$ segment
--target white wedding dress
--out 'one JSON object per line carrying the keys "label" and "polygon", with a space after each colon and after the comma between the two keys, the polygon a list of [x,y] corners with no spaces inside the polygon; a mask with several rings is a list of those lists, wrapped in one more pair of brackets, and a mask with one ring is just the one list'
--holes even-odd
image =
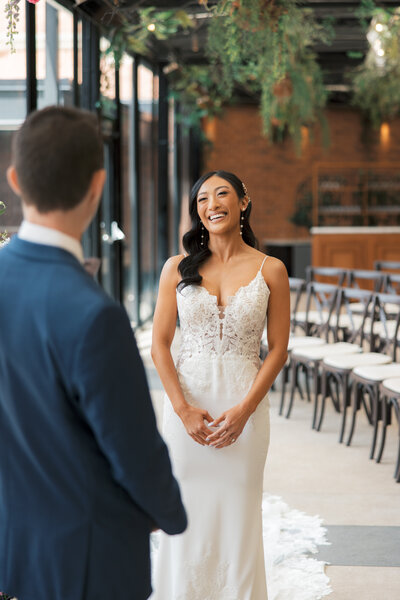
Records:
{"label": "white wedding dress", "polygon": [[[263,476],[269,441],[269,407],[267,395],[249,419],[242,433],[234,444],[221,449],[198,445],[189,435],[167,399],[164,408],[163,434],[169,448],[175,474],[180,484],[189,524],[185,533],[175,536],[168,536],[161,532],[156,535],[155,569],[152,600],[267,600],[265,565],[269,561],[264,557],[262,508],[263,500]],[[241,402],[253,383],[261,364],[259,356],[260,343],[266,320],[269,290],[262,274],[263,263],[252,281],[238,290],[225,307],[218,307],[216,298],[200,285],[189,285],[176,293],[181,333],[181,344],[176,366],[180,382],[186,399],[190,404],[206,409],[215,420],[223,411]],[[289,599],[303,598],[300,594]]]}

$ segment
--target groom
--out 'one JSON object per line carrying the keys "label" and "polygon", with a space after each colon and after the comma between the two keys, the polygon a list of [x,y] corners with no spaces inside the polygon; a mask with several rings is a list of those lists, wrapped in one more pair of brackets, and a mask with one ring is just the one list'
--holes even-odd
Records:
{"label": "groom", "polygon": [[75,109],[52,107],[31,114],[15,136],[8,180],[13,190],[22,198],[24,221],[18,234],[0,253],[0,590],[24,600],[145,600],[150,594],[149,532],[156,527],[175,535],[186,528],[186,517],[165,444],[158,433],[144,371],[125,310],[107,297],[84,269],[80,239],[97,210],[105,178],[102,143],[95,118],[89,113]]}

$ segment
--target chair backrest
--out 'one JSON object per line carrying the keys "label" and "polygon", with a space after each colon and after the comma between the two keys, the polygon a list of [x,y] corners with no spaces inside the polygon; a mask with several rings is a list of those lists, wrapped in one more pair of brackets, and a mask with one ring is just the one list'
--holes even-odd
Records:
{"label": "chair backrest", "polygon": [[386,285],[384,290],[381,290],[387,293],[394,294],[400,294],[400,273],[398,274],[390,273],[386,273]]}
{"label": "chair backrest", "polygon": [[329,284],[335,284],[339,286],[342,286],[345,280],[347,273],[347,269],[343,268],[329,267],[322,267],[306,266],[306,277],[307,283],[314,281],[320,281],[321,278],[329,278]]}
{"label": "chair backrest", "polygon": [[299,309],[300,300],[306,289],[306,282],[304,279],[298,278],[289,277],[289,284],[291,300],[291,331],[294,332],[297,324],[296,319],[296,315]]}
{"label": "chair backrest", "polygon": [[376,270],[370,270],[348,269],[347,276],[348,286],[352,288],[371,289],[376,292],[382,292],[386,291],[386,283],[388,275],[382,271]]}
{"label": "chair backrest", "polygon": [[388,261],[376,260],[378,261],[374,261],[374,268],[377,270],[385,270],[389,271],[393,270],[396,271],[400,271],[400,261]]}
{"label": "chair backrest", "polygon": [[393,361],[397,361],[397,352],[400,345],[399,333],[400,319],[400,295],[394,294],[374,293],[374,302],[373,319],[371,327],[371,334],[373,338],[375,350],[391,355]]}
{"label": "chair backrest", "polygon": [[[338,337],[337,322],[333,324],[336,311],[339,286],[312,281],[307,284],[306,317],[306,321],[308,325],[306,332],[307,335],[316,335],[320,337],[325,337],[329,342],[329,336],[332,332],[334,340],[337,341]],[[309,317],[312,311],[314,314],[314,318]]]}
{"label": "chair backrest", "polygon": [[[369,351],[372,351],[373,345],[373,341],[370,334],[371,322],[371,313],[373,309],[373,302],[374,296],[372,291],[354,288],[340,288],[338,295],[336,316],[339,328],[345,327],[346,333],[346,342],[357,344],[362,347],[365,340],[369,340]],[[364,307],[362,311],[355,313],[351,306],[355,302],[361,303]]]}

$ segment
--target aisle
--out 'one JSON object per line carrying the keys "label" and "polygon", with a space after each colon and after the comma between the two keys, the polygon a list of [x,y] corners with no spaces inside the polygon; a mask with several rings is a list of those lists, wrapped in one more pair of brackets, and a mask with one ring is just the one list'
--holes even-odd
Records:
{"label": "aisle", "polygon": [[[334,592],[328,596],[329,600],[397,600],[400,594],[400,484],[396,484],[392,476],[397,438],[395,427],[390,428],[382,464],[378,465],[368,459],[370,438],[370,427],[364,418],[359,420],[352,447],[348,448],[338,444],[339,416],[329,407],[322,432],[311,431],[311,406],[297,399],[290,421],[278,416],[279,393],[273,391],[270,395],[271,411],[271,444],[265,472],[264,489],[268,494],[281,497],[286,504],[309,515],[319,515],[327,528],[330,545],[320,546],[315,558],[331,563],[325,568]],[[151,360],[149,349],[151,332],[145,330],[137,338],[147,370],[157,416],[161,419],[163,391]]]}

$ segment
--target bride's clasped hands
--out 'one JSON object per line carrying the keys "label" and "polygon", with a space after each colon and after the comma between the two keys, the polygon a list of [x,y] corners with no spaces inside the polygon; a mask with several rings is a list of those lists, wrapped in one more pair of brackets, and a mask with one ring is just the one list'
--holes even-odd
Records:
{"label": "bride's clasped hands", "polygon": [[209,446],[217,448],[223,448],[236,442],[243,430],[249,418],[251,413],[248,408],[241,403],[240,403],[223,412],[218,419],[208,425],[212,427],[218,427],[218,430],[213,432],[207,439]]}
{"label": "bride's clasped hands", "polygon": [[240,403],[223,412],[215,421],[206,410],[189,405],[179,411],[179,416],[189,436],[195,441],[201,445],[217,448],[222,448],[233,444],[238,438],[242,432],[252,412],[241,403]]}

